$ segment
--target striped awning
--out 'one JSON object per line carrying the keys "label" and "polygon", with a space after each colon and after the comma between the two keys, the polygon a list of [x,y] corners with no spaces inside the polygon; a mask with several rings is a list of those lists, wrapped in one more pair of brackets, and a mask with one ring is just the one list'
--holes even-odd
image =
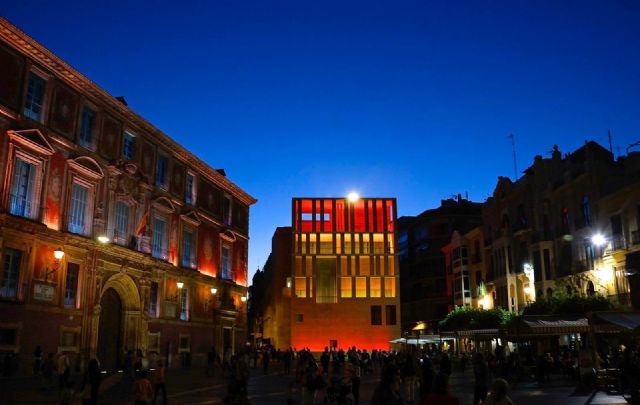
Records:
{"label": "striped awning", "polygon": [[460,336],[468,336],[470,337],[482,335],[483,336],[496,336],[496,338],[499,334],[499,330],[497,328],[493,329],[484,329],[464,330],[460,330],[456,332]]}
{"label": "striped awning", "polygon": [[523,334],[556,335],[561,335],[575,333],[584,333],[589,332],[589,327],[588,318],[581,316],[525,316],[523,320],[525,324],[529,327],[529,331],[523,331]]}

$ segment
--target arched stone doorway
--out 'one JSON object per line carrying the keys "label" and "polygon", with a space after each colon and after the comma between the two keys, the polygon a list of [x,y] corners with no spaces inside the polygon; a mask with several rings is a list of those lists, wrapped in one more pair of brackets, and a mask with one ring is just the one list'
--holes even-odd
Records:
{"label": "arched stone doorway", "polygon": [[122,351],[122,323],[123,314],[122,303],[119,295],[113,288],[109,288],[103,294],[100,303],[101,308],[98,335],[97,356],[101,363],[102,368],[106,370],[114,370],[120,365]]}
{"label": "arched stone doorway", "polygon": [[94,307],[92,352],[99,360],[103,369],[112,370],[119,366],[125,352],[129,350],[133,351],[140,349],[146,352],[147,338],[147,323],[142,314],[141,297],[136,284],[131,277],[125,274],[120,273],[112,276],[108,279],[101,290],[100,297],[100,304]]}

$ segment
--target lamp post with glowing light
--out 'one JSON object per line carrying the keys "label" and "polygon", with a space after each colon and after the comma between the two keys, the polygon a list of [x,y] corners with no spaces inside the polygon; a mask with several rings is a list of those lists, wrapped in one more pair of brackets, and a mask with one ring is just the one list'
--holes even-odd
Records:
{"label": "lamp post with glowing light", "polygon": [[50,275],[54,273],[59,269],[60,265],[65,253],[62,249],[62,248],[58,248],[53,251],[53,255],[55,260],[54,265],[51,270],[46,271],[45,276],[45,282],[47,282]]}

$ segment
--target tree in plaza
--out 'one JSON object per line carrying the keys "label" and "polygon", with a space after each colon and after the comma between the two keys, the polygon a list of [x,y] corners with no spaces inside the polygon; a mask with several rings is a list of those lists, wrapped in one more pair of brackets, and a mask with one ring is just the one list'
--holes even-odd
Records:
{"label": "tree in plaza", "polygon": [[439,324],[440,330],[444,331],[465,330],[498,328],[505,325],[514,315],[514,314],[501,308],[487,309],[472,308],[465,306],[459,306],[449,313]]}

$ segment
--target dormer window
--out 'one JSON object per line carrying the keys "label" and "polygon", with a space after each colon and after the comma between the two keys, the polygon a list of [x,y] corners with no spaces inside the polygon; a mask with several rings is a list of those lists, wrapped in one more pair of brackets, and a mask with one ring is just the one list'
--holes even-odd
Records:
{"label": "dormer window", "polygon": [[135,135],[129,132],[125,132],[123,138],[122,155],[125,159],[130,160],[134,159],[135,151]]}
{"label": "dormer window", "polygon": [[158,156],[156,172],[156,186],[166,190],[168,185],[167,177],[168,173],[168,159],[165,155],[159,154]]}
{"label": "dormer window", "polygon": [[35,121],[42,122],[44,113],[43,112],[45,97],[45,90],[46,80],[34,72],[30,72],[26,97],[23,111],[25,116]]}
{"label": "dormer window", "polygon": [[193,173],[189,172],[188,172],[186,177],[185,188],[185,203],[189,205],[193,205],[195,202],[195,177]]}
{"label": "dormer window", "polygon": [[232,221],[232,199],[230,195],[226,194],[225,193],[223,200],[223,223],[228,226],[231,225]]}
{"label": "dormer window", "polygon": [[95,131],[97,114],[96,112],[87,106],[84,106],[82,110],[81,120],[80,135],[79,140],[82,147],[92,150],[95,150],[95,146],[96,142],[94,131]]}

